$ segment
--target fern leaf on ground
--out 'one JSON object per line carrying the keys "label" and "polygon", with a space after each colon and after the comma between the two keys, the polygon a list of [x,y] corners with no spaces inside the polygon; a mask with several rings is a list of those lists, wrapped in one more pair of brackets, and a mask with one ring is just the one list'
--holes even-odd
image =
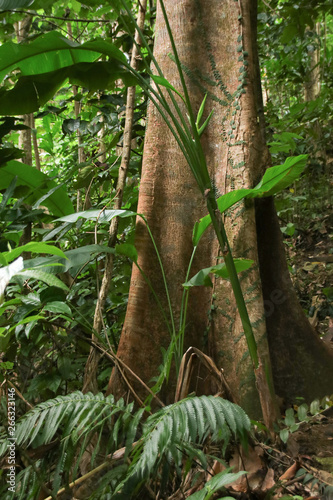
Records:
{"label": "fern leaf on ground", "polygon": [[140,444],[142,451],[132,462],[127,480],[133,486],[133,482],[141,483],[148,479],[164,461],[172,458],[176,467],[180,465],[182,454],[181,450],[186,450],[186,454],[190,454],[200,459],[199,450],[193,444],[197,442],[201,442],[210,435],[216,441],[223,441],[224,451],[232,435],[246,446],[246,437],[250,429],[250,420],[242,409],[229,401],[211,396],[202,396],[182,400],[172,405],[163,408],[147,419],[144,430],[144,434]]}
{"label": "fern leaf on ground", "polygon": [[[199,461],[204,469],[208,466],[206,456],[198,446],[209,436],[213,441],[222,442],[224,451],[232,436],[246,446],[246,438],[250,428],[250,420],[242,409],[229,401],[209,396],[188,398],[163,408],[149,417],[143,426],[143,432],[137,444],[133,447],[144,412],[144,408],[133,414],[133,404],[125,405],[123,399],[115,402],[112,395],[105,397],[101,394],[83,394],[79,391],[66,396],[60,396],[38,405],[18,420],[16,428],[17,446],[22,447],[46,445],[56,438],[61,439],[58,449],[58,459],[52,477],[52,487],[54,495],[62,482],[67,481],[62,472],[72,468],[72,473],[76,474],[77,465],[92,436],[98,434],[92,456],[92,460],[96,457],[102,442],[104,447],[104,453],[111,453],[118,447],[121,441],[126,448],[124,457],[132,461],[124,473],[123,467],[117,471],[124,476],[113,486],[115,499],[119,493],[122,498],[128,492],[132,493],[151,477],[164,464],[173,465],[180,475],[183,468],[184,456],[189,463],[194,460]],[[22,475],[20,486],[20,495],[24,494],[24,485],[31,484],[31,476],[26,469],[26,475]],[[5,455],[8,442],[6,434],[2,433],[0,437],[0,453]],[[40,471],[47,470],[47,456],[41,463]],[[108,424],[107,440],[101,435]]]}
{"label": "fern leaf on ground", "polygon": [[[61,439],[57,449],[58,459],[52,474],[52,486],[54,495],[64,480],[63,472],[72,469],[74,473],[76,469],[74,462],[79,460],[93,434],[97,432],[99,436],[94,451],[93,458],[95,458],[100,448],[101,443],[105,444],[102,434],[107,424],[111,424],[111,416],[115,414],[118,418],[118,429],[117,440],[111,439],[115,436],[108,427],[108,453],[113,452],[121,439],[125,442],[129,430],[130,440],[127,439],[127,445],[131,448],[142,413],[138,416],[132,416],[133,404],[125,405],[124,401],[120,400],[115,403],[112,395],[105,397],[101,394],[95,395],[91,393],[85,394],[79,391],[65,396],[60,396],[37,405],[16,422],[16,446],[23,449],[31,446],[34,448],[46,445],[56,438]],[[29,491],[36,482],[36,474],[27,468],[23,471],[22,479],[18,485],[20,498],[31,498]],[[0,457],[8,452],[8,437],[5,431],[0,434]],[[46,454],[39,470],[40,482],[44,482],[43,471],[47,471],[49,466]],[[131,427],[134,419],[134,429]]]}

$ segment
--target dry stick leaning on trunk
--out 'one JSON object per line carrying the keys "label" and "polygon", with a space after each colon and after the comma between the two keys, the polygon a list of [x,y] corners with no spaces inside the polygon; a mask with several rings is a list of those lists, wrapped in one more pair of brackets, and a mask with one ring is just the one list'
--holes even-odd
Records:
{"label": "dry stick leaning on trunk", "polygon": [[[114,209],[120,209],[122,205],[123,194],[130,158],[133,120],[135,100],[135,87],[129,87],[127,93],[126,115],[125,122],[122,159],[119,172]],[[110,286],[113,268],[113,254],[106,254],[105,269],[95,310],[93,326],[93,331],[99,333],[101,332],[103,324],[103,312]],[[83,392],[97,392],[97,372],[100,355],[93,347],[90,351],[85,370],[83,385]],[[112,247],[115,245],[118,227],[118,218],[114,218],[111,222],[109,230],[109,237],[108,246]],[[140,29],[143,30],[146,10],[147,0],[141,0],[139,3],[139,9],[137,23]],[[136,70],[138,66],[138,52],[136,44],[133,44],[131,62],[131,66]],[[140,44],[140,36],[136,31],[135,40],[138,45]],[[98,341],[93,332],[92,341]]]}
{"label": "dry stick leaning on trunk", "polygon": [[147,386],[143,380],[138,377],[124,361],[117,357],[111,348],[110,353],[101,348],[101,347],[93,342],[91,342],[92,347],[110,359],[120,370],[124,379],[132,393],[134,397],[142,408],[144,405],[143,403],[136,394],[133,388],[132,388],[124,374],[124,371],[128,371],[132,377],[136,379],[147,391],[157,402],[161,407],[165,406],[164,404],[152,390]]}
{"label": "dry stick leaning on trunk", "polygon": [[[110,468],[118,461],[124,457],[126,449],[126,447],[124,447],[111,454],[107,456],[107,460],[97,467],[79,478],[71,483],[67,486],[61,489],[56,493],[56,497],[60,497],[63,493],[68,493],[68,490],[72,490],[73,488],[78,486],[84,482],[88,479],[105,469]],[[52,500],[53,496],[49,496],[44,500]],[[134,442],[131,447],[134,447],[138,442]]]}

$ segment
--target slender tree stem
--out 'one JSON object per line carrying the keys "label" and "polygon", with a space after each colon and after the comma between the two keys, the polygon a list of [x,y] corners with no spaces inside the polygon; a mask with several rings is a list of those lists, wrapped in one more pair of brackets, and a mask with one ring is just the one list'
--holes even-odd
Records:
{"label": "slender tree stem", "polygon": [[[119,172],[117,187],[117,196],[114,209],[120,209],[122,205],[123,195],[127,174],[128,167],[130,160],[133,120],[135,101],[135,87],[129,87],[127,94],[126,116],[125,120],[124,139],[122,159]],[[113,254],[107,254],[105,268],[100,291],[98,297],[94,317],[94,331],[100,333],[103,325],[103,313],[112,278],[113,268]],[[84,393],[90,391],[97,392],[97,372],[99,357],[95,350],[91,350],[86,364],[85,371],[83,389]],[[134,45],[132,54],[130,67],[135,73],[139,63],[138,58],[138,47],[140,40],[139,35],[137,30],[135,37],[137,43]],[[118,218],[114,218],[110,224],[108,245],[111,247],[115,244],[118,227]],[[136,24],[139,30],[140,25],[143,29],[146,10],[147,0],[140,0],[139,7],[138,20]],[[92,340],[95,339],[94,333]]]}

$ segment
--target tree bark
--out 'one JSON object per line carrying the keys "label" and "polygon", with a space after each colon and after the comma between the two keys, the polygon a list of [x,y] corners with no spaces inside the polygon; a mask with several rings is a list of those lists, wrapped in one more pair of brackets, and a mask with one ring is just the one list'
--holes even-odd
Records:
{"label": "tree bark", "polygon": [[320,73],[321,75],[320,56],[320,24],[321,23],[317,22],[314,28],[313,38],[315,38],[313,43],[309,46],[308,50],[309,64],[309,69],[306,76],[306,80],[304,86],[304,95],[305,101],[311,101],[316,99],[320,95],[321,82]]}
{"label": "tree bark", "polygon": [[[207,113],[214,107],[214,114],[203,140],[208,164],[217,189],[222,194],[227,190],[253,185],[253,181],[263,170],[262,161],[257,161],[262,149],[253,92],[247,90],[245,95],[238,92],[240,69],[246,67],[239,59],[245,49],[242,45],[245,27],[239,5],[234,1],[206,3],[194,0],[177,2],[165,2],[176,45],[187,76],[193,108],[197,111],[206,92],[209,98]],[[149,111],[138,212],[145,214],[162,255],[176,323],[179,319],[182,288],[192,249],[192,231],[194,222],[206,213],[204,201],[182,154],[157,111],[151,106]],[[226,371],[226,377],[241,404],[245,399],[239,392],[239,379],[249,378],[253,372],[244,336],[238,344],[235,357],[234,339],[241,334],[242,329],[229,284],[218,281],[214,289],[215,301],[213,305],[211,290],[202,288],[191,291],[189,305],[185,348],[191,345],[201,349],[207,346],[207,333],[209,329],[210,351]],[[170,340],[168,333],[154,300],[138,270],[133,268],[128,308],[118,353],[146,382],[155,375],[161,360],[161,347],[166,348]],[[166,310],[166,300],[157,259],[147,231],[138,219],[136,243],[140,258],[139,265],[147,272],[160,299]],[[254,211],[250,206],[236,228],[234,218],[230,217],[228,226],[236,256],[254,257],[256,253]],[[155,55],[167,79],[180,90],[176,66],[168,54],[171,48],[162,17],[158,8],[156,26]],[[214,236],[210,233],[203,237],[193,268],[193,274],[200,269],[216,263],[219,249]],[[253,413],[259,413],[259,401],[253,377],[243,392],[251,391],[247,401],[255,401]],[[264,315],[259,283],[254,291],[259,298],[253,318]],[[115,369],[110,383],[113,392],[121,393],[121,385]],[[251,144],[258,143],[259,153],[245,145],[244,134],[250,135]],[[212,305],[218,312],[212,322],[208,320]],[[267,348],[262,340],[261,357],[267,360]],[[172,382],[165,400],[173,398]],[[259,280],[249,275],[243,286],[248,287],[248,281]],[[240,359],[242,368],[235,377]],[[262,327],[257,336],[265,336]],[[251,168],[245,164],[245,160],[251,161]],[[248,243],[244,249],[239,241]],[[244,239],[244,226],[248,236]],[[148,345],[150,356],[146,356]],[[249,64],[250,55],[245,57]],[[224,310],[227,301],[228,312]],[[254,273],[259,273],[257,265]],[[232,331],[227,330],[232,323]],[[251,245],[253,249],[246,253]]]}
{"label": "tree bark", "polygon": [[295,400],[295,397],[303,397],[308,403],[316,398],[331,394],[333,390],[333,351],[320,340],[307,319],[299,303],[291,281],[286,261],[283,242],[273,200],[269,199],[258,200],[256,212],[257,216],[258,240],[261,277],[265,302],[265,312],[271,358],[273,369],[275,389],[278,395],[283,398],[286,405]]}
{"label": "tree bark", "polygon": [[[259,180],[270,161],[264,138],[263,114],[256,41],[256,0],[224,1],[183,0],[179,1],[165,0],[166,9],[189,88],[193,109],[197,112],[204,96],[208,94],[206,114],[214,108],[214,115],[202,139],[208,166],[219,195],[234,189],[253,187]],[[149,109],[138,211],[145,215],[160,251],[167,279],[176,325],[179,319],[182,288],[192,249],[191,239],[194,222],[206,214],[205,204],[183,156],[158,112],[151,105]],[[235,399],[253,418],[260,418],[261,410],[255,379],[241,322],[229,282],[217,278],[213,289],[201,288],[193,289],[190,294],[185,345],[207,349],[223,372]],[[279,228],[273,242],[266,236],[274,219],[274,208],[270,213],[271,218],[259,224],[260,234],[258,239],[254,202],[240,202],[229,210],[224,219],[234,257],[250,258],[254,260],[252,268],[241,275],[241,283],[258,346],[260,358],[270,379],[270,361],[266,330],[265,301],[270,296],[269,273],[262,269],[267,260],[273,268],[272,251],[277,251],[281,262],[285,262]],[[146,382],[156,376],[162,360],[161,347],[167,348],[170,338],[154,298],[138,270],[133,268],[127,312],[117,355]],[[155,252],[144,223],[137,219],[136,245],[139,253],[139,264],[148,275],[159,298],[167,312],[167,303]],[[161,12],[158,7],[156,25],[155,56],[169,82],[181,91],[176,66],[170,57],[171,47]],[[305,384],[289,386],[290,379],[301,368],[296,363],[289,366],[289,373],[284,373],[277,361],[278,353],[272,352],[277,385],[281,394],[290,397],[308,395]],[[215,236],[210,232],[201,239],[191,276],[200,269],[215,264],[220,252]],[[112,372],[109,389],[117,397],[124,396],[127,391],[116,368]],[[172,376],[161,397],[168,403],[173,399],[175,377]],[[306,319],[296,308],[294,317],[295,335],[298,325],[306,325]],[[291,284],[284,275],[275,277],[278,283],[281,278],[285,284],[282,292],[292,295]],[[270,339],[282,329],[272,321],[267,321]],[[209,384],[202,383],[199,390],[211,392]],[[308,329],[306,335],[311,346],[313,338]],[[141,398],[145,397],[140,387],[136,386]],[[322,393],[319,380],[316,390]],[[265,281],[263,291],[260,273]],[[273,341],[269,349],[277,349]]]}

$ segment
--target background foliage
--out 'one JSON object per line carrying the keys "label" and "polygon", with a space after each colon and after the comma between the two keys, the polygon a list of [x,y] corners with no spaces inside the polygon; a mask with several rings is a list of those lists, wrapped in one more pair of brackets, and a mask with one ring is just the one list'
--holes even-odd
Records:
{"label": "background foliage", "polygon": [[[51,398],[67,398],[82,387],[83,370],[89,351],[93,317],[104,265],[109,221],[102,216],[104,210],[113,208],[122,150],[127,85],[135,82],[121,63],[131,54],[134,24],[126,14],[120,19],[108,2],[97,1],[0,0],[0,114],[0,241],[1,265],[5,266],[19,256],[22,247],[25,268],[31,274],[13,277],[0,308],[1,382],[15,384],[23,397],[17,400],[17,417],[25,415],[28,401],[32,406],[43,404]],[[333,17],[329,2],[295,2],[275,0],[269,3],[259,1],[258,34],[267,134],[274,165],[283,163],[289,155],[309,155],[308,167],[299,184],[284,191],[276,202],[288,252],[290,269],[304,309],[316,322],[319,335],[324,335],[332,324],[333,310],[333,290],[331,286],[332,238],[332,97]],[[99,341],[108,349],[109,342],[116,351],[125,314],[132,262],[125,251],[116,257],[111,288],[106,305],[103,331]],[[146,121],[147,98],[137,85],[135,102],[132,151],[123,201],[123,209],[136,213]],[[21,115],[33,112],[32,143],[32,165],[26,165],[20,161],[25,155],[19,139],[28,128]],[[134,216],[119,219],[117,244],[134,244]],[[21,59],[9,68],[6,62],[14,55],[19,23],[31,24],[20,46]],[[98,379],[100,390],[104,391],[112,368],[109,360],[103,358]],[[143,33],[152,47],[155,9],[151,4]],[[307,101],[305,88],[318,68],[318,93]],[[98,219],[79,218],[60,220],[64,217],[91,208],[97,211]],[[21,58],[28,44],[36,49],[33,58]],[[6,400],[1,398],[1,421],[6,422]],[[61,254],[47,250],[46,243],[61,250]],[[319,55],[315,68],[312,55],[315,51]],[[316,255],[325,256],[326,261],[315,261]],[[43,74],[52,70],[52,78]],[[31,240],[36,246],[25,246]],[[139,71],[145,76],[143,64]]]}

